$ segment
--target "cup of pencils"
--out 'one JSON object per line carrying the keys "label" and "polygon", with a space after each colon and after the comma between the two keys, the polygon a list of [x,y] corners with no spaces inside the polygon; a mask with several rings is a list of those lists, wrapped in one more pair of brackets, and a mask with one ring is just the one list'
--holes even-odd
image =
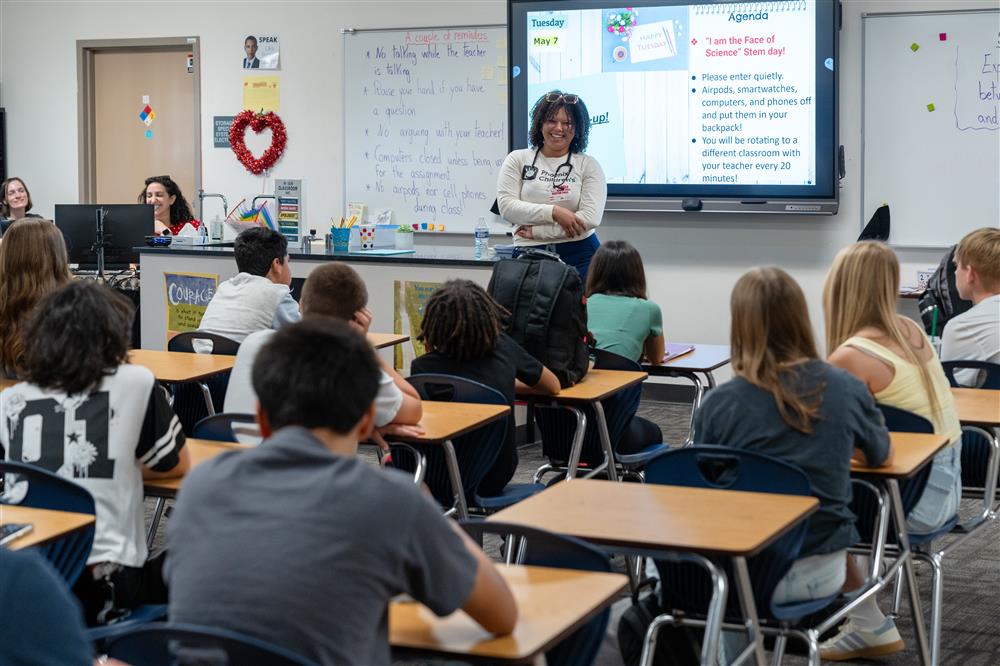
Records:
{"label": "cup of pencils", "polygon": [[331,234],[333,241],[333,248],[334,252],[348,252],[349,248],[351,229],[357,220],[356,216],[352,216],[348,221],[341,217],[339,222],[331,219]]}

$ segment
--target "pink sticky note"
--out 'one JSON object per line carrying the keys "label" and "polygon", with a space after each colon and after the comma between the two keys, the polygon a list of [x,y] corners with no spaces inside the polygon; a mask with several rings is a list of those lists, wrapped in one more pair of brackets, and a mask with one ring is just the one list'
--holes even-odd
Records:
{"label": "pink sticky note", "polygon": [[941,32],[943,33],[939,33],[939,41],[947,41],[947,33]]}

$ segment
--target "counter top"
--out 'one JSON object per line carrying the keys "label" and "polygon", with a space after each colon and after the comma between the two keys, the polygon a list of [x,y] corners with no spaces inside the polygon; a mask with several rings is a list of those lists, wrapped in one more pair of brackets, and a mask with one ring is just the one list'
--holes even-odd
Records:
{"label": "counter top", "polygon": [[[341,261],[374,263],[407,264],[457,265],[472,266],[484,265],[490,267],[497,261],[496,256],[481,260],[474,259],[474,247],[417,246],[414,253],[391,255],[377,255],[362,251],[344,252],[327,251],[321,242],[316,242],[312,252],[302,252],[298,243],[289,243],[289,256],[294,261]],[[138,248],[141,255],[199,256],[212,258],[227,257],[233,254],[232,243],[202,246],[164,247],[151,247],[145,246]]]}

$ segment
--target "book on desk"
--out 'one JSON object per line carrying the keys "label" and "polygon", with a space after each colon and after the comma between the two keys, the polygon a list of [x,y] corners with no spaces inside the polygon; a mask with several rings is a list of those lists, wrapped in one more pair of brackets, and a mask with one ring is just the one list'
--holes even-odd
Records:
{"label": "book on desk", "polygon": [[665,348],[664,355],[660,363],[666,363],[679,357],[695,351],[695,346],[693,345],[680,343],[666,343]]}

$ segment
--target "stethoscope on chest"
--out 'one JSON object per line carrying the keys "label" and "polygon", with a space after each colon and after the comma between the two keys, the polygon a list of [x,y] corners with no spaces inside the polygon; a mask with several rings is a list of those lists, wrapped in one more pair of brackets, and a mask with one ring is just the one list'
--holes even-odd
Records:
{"label": "stethoscope on chest", "polygon": [[[558,166],[553,176],[553,188],[560,187],[566,183],[573,169],[570,159],[571,154],[567,154],[566,160]],[[537,148],[531,164],[523,167],[521,177],[523,182],[537,179],[539,169],[536,165],[540,150]],[[566,169],[563,174],[564,167]]]}

